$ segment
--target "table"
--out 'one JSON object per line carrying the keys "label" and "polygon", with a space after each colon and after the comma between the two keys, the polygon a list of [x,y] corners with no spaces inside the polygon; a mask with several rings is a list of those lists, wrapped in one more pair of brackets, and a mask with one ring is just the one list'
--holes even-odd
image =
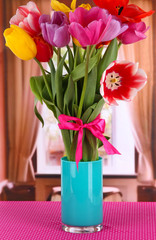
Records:
{"label": "table", "polygon": [[156,203],[139,203],[115,202],[117,203],[105,202],[103,205],[104,212],[103,225],[103,229],[101,232],[88,234],[75,234],[63,232],[61,228],[61,202],[0,202],[0,240],[61,240],[156,240]]}
{"label": "table", "polygon": [[[117,175],[105,175],[107,174],[103,175],[103,186],[115,187],[119,188],[121,191],[121,193],[124,189],[123,196],[125,191],[126,195],[125,200],[126,202],[128,198],[128,201],[137,201],[136,189],[137,189],[138,184],[136,179],[136,175],[121,175],[123,176]],[[35,192],[36,194],[35,199],[37,201],[46,201],[51,194],[52,192],[52,188],[57,186],[61,186],[61,176],[57,167],[56,169],[55,167],[54,172],[56,171],[56,173],[49,174],[49,173],[44,174],[38,173],[35,174]],[[121,186],[122,189],[120,189],[120,186]]]}

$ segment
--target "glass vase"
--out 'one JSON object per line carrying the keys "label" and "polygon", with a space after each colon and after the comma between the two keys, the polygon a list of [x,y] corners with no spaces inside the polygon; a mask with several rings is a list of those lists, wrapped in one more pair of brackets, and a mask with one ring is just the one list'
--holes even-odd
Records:
{"label": "glass vase", "polygon": [[67,232],[78,233],[87,233],[96,232],[102,230],[103,214],[103,189],[102,166],[102,159],[100,156],[98,160],[94,161],[83,162],[79,162],[78,170],[75,162],[69,161],[65,156],[61,160],[61,206],[62,226],[63,230]]}

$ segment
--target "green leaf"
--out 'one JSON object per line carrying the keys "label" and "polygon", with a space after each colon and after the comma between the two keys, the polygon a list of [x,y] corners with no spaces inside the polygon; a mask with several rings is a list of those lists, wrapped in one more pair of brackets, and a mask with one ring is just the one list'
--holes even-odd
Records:
{"label": "green leaf", "polygon": [[75,156],[77,145],[78,133],[77,131],[72,142],[70,149],[70,155],[69,160],[71,161],[75,161]]}
{"label": "green leaf", "polygon": [[107,49],[104,55],[100,61],[98,65],[98,78],[97,89],[99,89],[100,85],[100,81],[103,73],[107,67],[108,67],[110,63],[116,60],[118,52],[118,47],[117,40],[116,38],[112,40]]}
{"label": "green leaf", "polygon": [[88,76],[87,85],[85,95],[83,107],[84,111],[85,110],[94,103],[95,95],[97,80],[97,66],[95,66],[91,71]]}
{"label": "green leaf", "polygon": [[83,123],[87,123],[88,120],[91,114],[95,108],[97,104],[96,102],[95,104],[94,104],[87,109],[82,116],[82,118],[81,118],[83,122]]}
{"label": "green leaf", "polygon": [[83,140],[82,141],[83,145],[82,143],[83,149],[83,161],[91,161],[92,159],[93,150],[89,142],[87,137],[86,136],[86,132],[89,130],[84,130],[83,133]]}
{"label": "green leaf", "polygon": [[72,107],[73,109],[72,104],[74,102],[75,96],[75,90],[74,83],[72,79],[71,74],[68,80],[68,84],[64,97],[64,107],[67,106],[68,106],[68,108],[71,114],[72,114]]}
{"label": "green leaf", "polygon": [[66,52],[60,62],[57,68],[55,76],[55,81],[56,97],[56,103],[58,107],[62,112],[63,109],[63,92],[62,81],[63,77],[62,75],[63,67],[67,53],[68,52]]}
{"label": "green leaf", "polygon": [[[99,149],[102,145],[103,147],[103,144],[101,140],[99,139],[97,139],[98,143],[98,147]],[[110,138],[111,137],[105,136],[104,136],[108,141]]]}
{"label": "green leaf", "polygon": [[34,111],[36,116],[40,121],[42,124],[42,128],[44,125],[44,121],[42,117],[38,111],[36,106],[38,101],[37,97],[36,99],[35,97],[34,104]]}
{"label": "green leaf", "polygon": [[103,107],[104,103],[105,103],[103,97],[97,104],[94,110],[90,116],[87,122],[88,122],[88,123],[93,121],[100,113]]}
{"label": "green leaf", "polygon": [[49,103],[48,101],[44,99],[44,102],[48,108],[49,109],[53,112],[55,118],[57,119],[57,115],[55,106],[50,104]]}
{"label": "green leaf", "polygon": [[95,94],[95,100],[94,100],[96,103],[100,101],[101,99],[101,94]]}
{"label": "green leaf", "polygon": [[50,58],[49,65],[51,73],[51,87],[53,98],[53,102],[55,99],[56,92],[55,89],[55,74],[56,70],[55,72],[55,67],[53,62]]}
{"label": "green leaf", "polygon": [[71,114],[69,110],[67,105],[65,105],[63,110],[63,114],[70,116],[71,116]]}
{"label": "green leaf", "polygon": [[86,139],[87,139],[90,146],[91,152],[92,152],[91,157],[92,158],[88,160],[96,160],[97,154],[97,148],[98,150],[97,145],[97,140],[95,136],[93,136],[93,135],[90,131],[86,129]]}
{"label": "green leaf", "polygon": [[[85,76],[85,65],[86,65],[84,61],[83,63],[79,64],[71,73],[71,74],[73,81],[77,81],[83,77]],[[90,58],[89,63],[88,69],[88,73],[93,69],[98,62],[99,61],[99,57],[101,53],[102,49],[101,51],[98,51],[98,52],[94,57]]]}
{"label": "green leaf", "polygon": [[[71,143],[70,134],[69,130],[61,130],[61,133],[62,135],[65,148],[65,157],[66,155],[69,160],[70,155],[70,151]],[[63,113],[57,108],[57,106],[55,106],[56,108],[57,118],[58,120],[59,115]]]}
{"label": "green leaf", "polygon": [[78,110],[78,105],[74,104],[73,103],[72,115],[75,116],[73,115],[77,116]]}
{"label": "green leaf", "polygon": [[70,73],[73,69],[74,65],[74,58],[70,47],[68,45],[67,47],[68,51],[68,55],[69,65]]}
{"label": "green leaf", "polygon": [[30,86],[31,90],[37,99],[42,103],[42,89],[43,89],[45,84],[42,76],[34,76],[30,78]]}

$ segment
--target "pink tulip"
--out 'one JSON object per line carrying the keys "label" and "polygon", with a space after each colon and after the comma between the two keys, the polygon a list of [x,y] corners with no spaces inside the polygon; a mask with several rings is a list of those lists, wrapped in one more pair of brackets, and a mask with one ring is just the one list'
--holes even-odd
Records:
{"label": "pink tulip", "polygon": [[82,47],[85,47],[89,45],[95,45],[103,41],[103,39],[109,27],[112,17],[110,14],[108,14],[106,10],[98,8],[99,7],[94,7],[91,9],[89,11],[83,8],[79,7],[74,12],[70,12],[69,15],[69,19],[70,23],[69,30],[70,34],[76,39],[77,39]]}
{"label": "pink tulip", "polygon": [[120,35],[118,37],[123,44],[129,44],[134,43],[141,40],[145,39],[146,37],[145,32],[146,34],[146,32],[149,28],[148,26],[146,29],[146,26],[144,22],[141,22],[137,23],[129,23],[128,25],[128,29]]}
{"label": "pink tulip", "polygon": [[37,6],[34,2],[30,1],[27,4],[27,5],[20,6],[17,10],[15,15],[10,19],[10,24],[12,25],[16,25],[23,29],[29,34],[32,36],[36,36],[40,34],[41,30],[40,29],[39,22],[39,18],[41,14]]}
{"label": "pink tulip", "polygon": [[101,81],[101,87],[100,91],[102,96],[108,104],[113,105],[118,105],[116,101],[117,100],[124,100],[128,101],[132,100],[139,90],[143,88],[147,80],[147,76],[145,72],[141,69],[138,68],[138,63],[136,63],[125,61],[119,62],[115,61],[106,69],[105,74]]}

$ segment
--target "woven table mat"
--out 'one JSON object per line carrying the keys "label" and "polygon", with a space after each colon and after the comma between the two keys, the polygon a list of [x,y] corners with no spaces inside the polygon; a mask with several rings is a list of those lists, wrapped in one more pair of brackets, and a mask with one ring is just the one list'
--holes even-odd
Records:
{"label": "woven table mat", "polygon": [[27,240],[25,239],[31,240],[35,239],[42,240],[42,239],[46,240],[156,240],[156,203],[140,203],[110,202],[104,202],[103,207],[104,212],[103,223],[103,229],[101,232],[86,234],[76,234],[68,233],[64,232],[61,228],[61,202],[0,202],[0,240]]}

